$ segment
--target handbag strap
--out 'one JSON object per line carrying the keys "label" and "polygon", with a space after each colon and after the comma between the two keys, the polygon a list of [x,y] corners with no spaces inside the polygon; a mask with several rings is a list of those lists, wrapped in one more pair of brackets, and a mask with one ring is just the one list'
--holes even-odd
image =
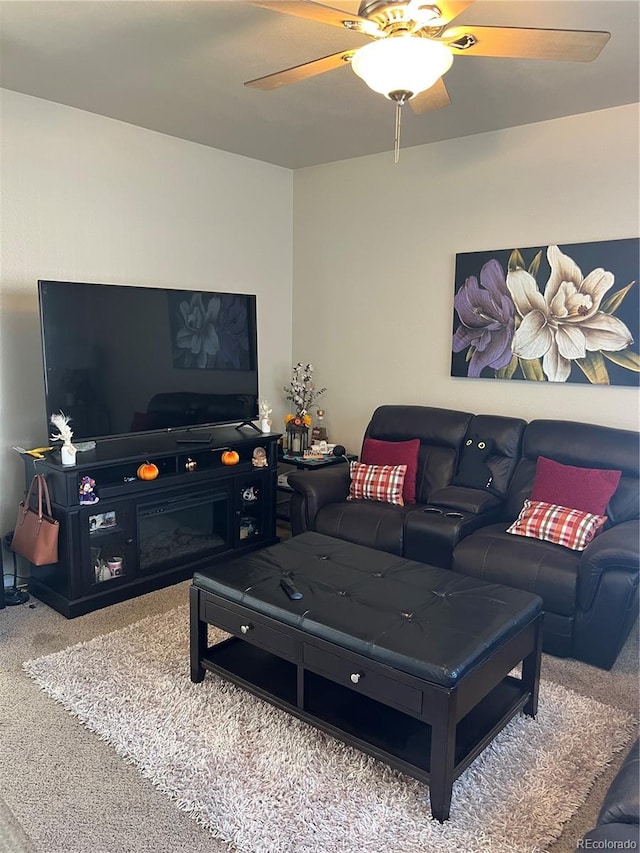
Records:
{"label": "handbag strap", "polygon": [[25,511],[30,507],[31,495],[34,488],[39,481],[38,479],[40,475],[35,474],[30,484],[27,492],[23,501],[23,504]]}
{"label": "handbag strap", "polygon": [[42,501],[43,493],[45,498],[47,516],[52,517],[51,504],[48,487],[45,476],[41,474],[38,474],[38,498],[38,513],[39,519],[42,519],[43,514]]}
{"label": "handbag strap", "polygon": [[38,518],[42,521],[43,513],[43,493],[45,501],[48,517],[52,517],[50,497],[48,487],[45,476],[41,474],[35,474],[31,482],[24,500],[24,514],[29,510],[31,501],[31,496],[35,486],[37,485],[38,507]]}

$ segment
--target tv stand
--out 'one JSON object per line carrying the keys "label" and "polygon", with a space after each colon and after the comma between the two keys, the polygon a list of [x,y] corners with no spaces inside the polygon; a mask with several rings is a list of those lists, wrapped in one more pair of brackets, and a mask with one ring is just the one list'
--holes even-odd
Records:
{"label": "tv stand", "polygon": [[[276,496],[279,434],[240,434],[231,425],[209,432],[206,445],[186,437],[184,445],[171,433],[141,433],[97,443],[95,448],[78,454],[76,466],[63,466],[57,453],[40,460],[23,454],[26,487],[36,472],[45,475],[52,501],[52,515],[60,522],[58,563],[30,567],[29,591],[37,598],[70,618],[191,578],[196,570],[204,570],[219,560],[246,553],[276,543]],[[80,505],[80,486],[84,476],[94,480],[98,503]],[[159,469],[155,480],[139,480],[137,471],[146,461]],[[254,466],[254,450],[261,448],[267,465]]]}
{"label": "tv stand", "polygon": [[248,421],[244,421],[235,427],[236,430],[240,430],[244,427],[247,426],[251,428],[262,435],[263,434],[259,427],[256,426],[254,422]]}

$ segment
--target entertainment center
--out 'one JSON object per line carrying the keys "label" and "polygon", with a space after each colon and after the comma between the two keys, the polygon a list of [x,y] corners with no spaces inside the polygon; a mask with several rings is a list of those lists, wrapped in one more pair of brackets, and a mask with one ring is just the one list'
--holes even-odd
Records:
{"label": "entertainment center", "polygon": [[[189,441],[200,433],[145,434],[97,442],[95,449],[78,453],[76,466],[62,466],[58,451],[41,460],[24,454],[26,485],[35,473],[45,474],[50,491],[54,515],[60,522],[58,563],[31,568],[29,587],[33,595],[69,618],[190,578],[196,570],[206,568],[224,556],[243,553],[277,542],[275,509],[279,434],[262,434],[226,426],[207,429],[207,443]],[[78,502],[81,485],[86,476],[95,482],[94,489],[99,501],[90,505]],[[146,462],[154,464],[160,472],[154,480],[138,480],[137,469]],[[240,460],[234,465],[223,464],[222,455],[235,450]]]}
{"label": "entertainment center", "polygon": [[33,594],[69,618],[188,578],[224,555],[249,551],[275,542],[278,434],[264,434],[252,423],[258,419],[257,296],[206,290],[39,280],[38,292],[47,428],[63,417],[72,431],[64,458],[58,449],[39,459],[23,453],[27,488],[35,472],[44,474],[50,491],[53,515],[60,522],[58,563],[31,568],[29,586]]}

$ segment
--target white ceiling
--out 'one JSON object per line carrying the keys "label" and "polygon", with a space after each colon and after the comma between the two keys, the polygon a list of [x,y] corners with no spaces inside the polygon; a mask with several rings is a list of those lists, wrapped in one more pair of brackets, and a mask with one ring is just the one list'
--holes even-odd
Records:
{"label": "white ceiling", "polygon": [[[109,117],[223,150],[294,169],[393,149],[394,105],[367,88],[348,66],[269,92],[246,88],[242,82],[368,42],[365,37],[312,21],[296,18],[229,0],[0,0],[0,86]],[[455,23],[609,31],[612,37],[598,58],[591,63],[458,57],[445,78],[452,105],[418,116],[405,107],[402,122],[402,148],[631,103],[639,101],[639,2],[628,0],[477,0]],[[329,0],[327,4],[355,13],[358,0]]]}

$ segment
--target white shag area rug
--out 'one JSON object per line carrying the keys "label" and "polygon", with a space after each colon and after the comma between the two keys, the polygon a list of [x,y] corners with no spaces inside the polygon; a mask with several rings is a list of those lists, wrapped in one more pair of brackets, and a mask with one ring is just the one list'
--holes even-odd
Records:
{"label": "white shag area rug", "polygon": [[[630,714],[583,697],[543,680],[537,719],[518,715],[454,784],[450,820],[443,825],[430,819],[428,787],[341,743],[208,672],[201,684],[192,684],[189,677],[188,607],[182,607],[24,664],[24,669],[44,690],[107,743],[216,837],[232,843],[242,853],[455,853],[538,853],[553,841],[584,800],[595,778],[632,737],[634,722]],[[210,642],[227,635],[210,628]]]}

